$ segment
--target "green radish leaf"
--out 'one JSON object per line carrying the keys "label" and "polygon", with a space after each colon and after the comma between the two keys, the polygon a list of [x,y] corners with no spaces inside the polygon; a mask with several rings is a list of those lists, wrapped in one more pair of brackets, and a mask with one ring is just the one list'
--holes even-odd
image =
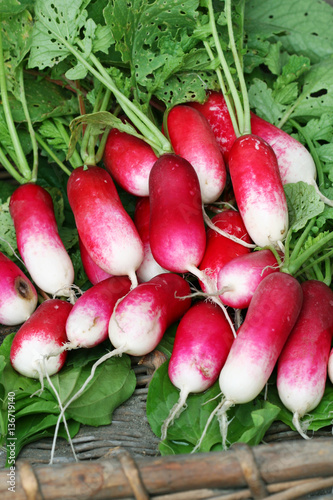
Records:
{"label": "green radish leaf", "polygon": [[289,225],[290,229],[296,232],[305,227],[306,223],[323,212],[325,205],[321,200],[314,187],[303,182],[287,184],[284,187],[288,205],[289,219]]}
{"label": "green radish leaf", "polygon": [[293,117],[304,117],[308,119],[309,117],[320,118],[324,112],[332,114],[333,106],[333,98],[332,94],[333,86],[333,57],[330,58],[322,61],[311,67],[302,80],[303,86],[301,94],[302,98],[292,114]]}
{"label": "green radish leaf", "polygon": [[[55,3],[49,0],[37,0],[35,6],[35,11],[36,21],[34,26],[32,44],[29,59],[29,67],[43,69],[47,67],[52,67],[67,58],[72,53],[68,46],[76,46],[81,30],[84,30],[87,23],[87,12],[84,7],[90,2],[79,0],[74,0],[70,2],[66,0],[60,0]],[[94,30],[92,26],[92,19],[89,24],[89,29],[87,34],[88,40],[84,44],[84,48],[85,56],[89,55],[92,44],[92,38]]]}
{"label": "green radish leaf", "polygon": [[[78,107],[77,100],[74,94],[60,86],[46,80],[41,81],[30,75],[25,75],[25,91],[29,113],[33,123],[40,122],[48,118],[75,115],[78,113]],[[10,98],[10,103],[13,117],[16,122],[25,122],[25,117],[22,108],[21,103],[15,99]]]}
{"label": "green radish leaf", "polygon": [[2,18],[4,18],[8,16],[14,16],[18,14],[27,8],[31,8],[32,4],[31,0],[5,0],[7,1],[2,1],[0,4],[0,14]]}
{"label": "green radish leaf", "polygon": [[20,100],[19,86],[17,80],[16,70],[30,50],[32,37],[31,37],[33,26],[33,19],[31,14],[28,10],[24,10],[17,14],[8,16],[1,22],[3,49],[4,53],[7,82],[7,89],[14,94],[17,99]]}
{"label": "green radish leaf", "polygon": [[281,42],[284,48],[291,54],[295,54],[302,55],[309,58],[313,64],[333,54],[333,34],[331,28],[333,21],[333,10],[330,5],[319,0],[314,0],[310,2],[307,0],[267,0],[263,2],[260,0],[247,0],[245,10],[245,32],[265,33],[267,39],[269,35],[276,41]]}
{"label": "green radish leaf", "polygon": [[[200,394],[190,394],[187,400],[187,407],[168,429],[167,439],[159,444],[159,449],[162,454],[190,453],[200,438],[211,413],[222,400],[218,381],[210,389]],[[257,398],[253,401],[243,405],[236,405],[228,410],[228,445],[238,442],[243,442],[253,445],[260,443],[269,427],[278,417],[280,413],[280,407],[261,398]],[[161,433],[161,425],[178,399],[179,391],[172,384],[168,376],[168,363],[166,362],[156,371],[149,385],[147,404],[147,413],[148,421],[153,431],[158,437]],[[205,452],[212,450],[222,449],[222,440],[218,421],[215,416],[209,426],[198,451]]]}
{"label": "green radish leaf", "polygon": [[[17,253],[16,233],[14,226],[13,221],[9,212],[9,198],[7,198],[6,201],[2,202],[0,206],[0,251],[7,255],[7,256],[13,260],[16,260],[13,253]],[[5,191],[4,193],[4,197],[9,193]]]}
{"label": "green radish leaf", "polygon": [[[10,354],[10,347],[15,334],[14,333],[6,338],[0,348],[0,385],[5,396],[2,406],[1,415],[1,426],[6,432],[8,415],[7,406],[7,393],[15,393],[16,408],[17,414],[16,429],[18,442],[18,447],[39,438],[41,430],[48,429],[48,435],[53,435],[50,428],[56,425],[60,410],[57,399],[45,378],[43,391],[38,392],[41,388],[39,380],[34,380],[19,374],[12,368],[9,358]],[[136,378],[131,366],[130,356],[124,355],[123,356],[110,358],[98,367],[94,377],[79,397],[71,404],[66,412],[66,418],[75,422],[74,427],[76,433],[80,423],[95,426],[111,424],[112,420],[112,414],[115,409],[132,395],[136,385]],[[51,377],[52,382],[63,404],[76,393],[90,374],[93,363],[107,352],[106,345],[110,348],[110,344],[106,343],[93,349],[73,351],[69,353],[67,363],[61,371]],[[6,435],[0,437],[3,442]]]}
{"label": "green radish leaf", "polygon": [[263,81],[255,78],[248,91],[249,98],[251,106],[260,117],[273,124],[277,125],[279,121],[285,112],[286,106],[278,102],[274,98],[274,94],[272,89]]}
{"label": "green radish leaf", "polygon": [[[11,464],[10,460],[12,459],[11,450],[10,446],[12,445],[15,452],[15,459],[25,445],[34,442],[46,437],[53,437],[54,433],[54,429],[57,421],[57,415],[47,414],[36,414],[32,415],[26,416],[16,420],[15,435],[15,440],[14,442],[9,435],[6,440],[7,452],[7,466]],[[66,420],[71,438],[73,438],[78,432],[80,428],[80,424],[73,420]],[[68,440],[67,433],[64,428],[64,424],[61,424],[58,435]]]}

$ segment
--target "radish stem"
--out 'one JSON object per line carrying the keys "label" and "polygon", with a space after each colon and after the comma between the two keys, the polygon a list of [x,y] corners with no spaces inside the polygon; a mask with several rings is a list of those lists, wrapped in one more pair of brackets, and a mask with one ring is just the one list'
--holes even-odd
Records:
{"label": "radish stem", "polygon": [[15,151],[17,156],[17,166],[21,174],[27,181],[31,180],[32,175],[24,153],[16,130],[14,121],[12,116],[11,109],[8,97],[6,78],[4,59],[1,29],[0,32],[0,86],[1,92],[2,104],[7,125],[8,129],[13,145]]}

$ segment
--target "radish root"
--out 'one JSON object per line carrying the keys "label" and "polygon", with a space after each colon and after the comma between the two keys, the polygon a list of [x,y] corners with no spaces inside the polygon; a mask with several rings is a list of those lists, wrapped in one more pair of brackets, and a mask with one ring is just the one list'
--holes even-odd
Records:
{"label": "radish root", "polygon": [[294,426],[299,433],[303,438],[307,440],[312,439],[306,434],[307,426],[308,426],[305,422],[301,423],[299,414],[296,410],[293,415],[292,422]]}
{"label": "radish root", "polygon": [[161,428],[161,439],[162,441],[166,439],[168,427],[173,424],[174,420],[179,417],[179,416],[187,407],[186,401],[189,394],[189,390],[182,388],[180,391],[179,398],[178,400],[172,408],[168,416],[164,421]]}
{"label": "radish root", "polygon": [[204,221],[206,222],[207,226],[215,231],[219,234],[247,248],[251,248],[252,249],[257,247],[257,245],[249,243],[248,243],[237,237],[224,231],[216,226],[211,220],[204,210],[203,211]]}
{"label": "radish root", "polygon": [[222,440],[222,446],[223,450],[227,450],[227,437],[229,421],[228,422],[227,413],[228,409],[235,405],[234,404],[233,402],[229,400],[225,400],[220,406],[218,409],[217,414],[218,421],[219,423]]}
{"label": "radish root", "polygon": [[208,291],[206,295],[211,297],[213,302],[215,302],[223,311],[232,331],[234,338],[236,338],[236,332],[232,320],[227,312],[226,308],[222,302],[219,297],[216,296],[217,291],[213,283],[210,279],[204,272],[200,270],[194,265],[188,265],[188,271],[195,275],[199,280],[203,282]]}
{"label": "radish root", "polygon": [[76,400],[84,391],[87,386],[93,378],[95,374],[97,367],[105,361],[114,356],[119,355],[121,356],[126,350],[126,346],[124,345],[107,353],[95,362],[91,369],[91,373],[87,378],[84,383],[76,393],[69,400],[62,408],[58,418],[54,435],[51,452],[50,464],[54,463],[53,462],[56,443],[58,433],[60,424],[62,419],[65,419],[65,412],[72,402]]}

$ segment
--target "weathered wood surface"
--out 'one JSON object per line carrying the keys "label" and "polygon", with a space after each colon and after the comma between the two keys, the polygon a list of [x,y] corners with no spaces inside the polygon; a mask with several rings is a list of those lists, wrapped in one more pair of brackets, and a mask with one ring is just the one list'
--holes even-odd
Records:
{"label": "weathered wood surface", "polygon": [[[115,450],[102,460],[98,460],[46,466],[37,466],[32,468],[30,464],[18,461],[15,500],[26,500],[29,487],[34,494],[31,498],[43,498],[48,500],[81,499],[123,499],[136,498],[144,500],[151,498],[160,498],[171,493],[192,492],[208,490],[218,492],[224,491],[231,488],[241,494],[244,487],[251,496],[237,498],[265,498],[271,493],[274,500],[299,497],[282,494],[283,483],[287,483],[289,491],[292,483],[294,489],[303,489],[304,494],[309,493],[314,488],[333,487],[333,440],[317,439],[310,441],[294,441],[256,446],[251,448],[246,445],[232,446],[228,451],[161,457],[139,457],[134,459],[122,449]],[[0,499],[14,498],[6,485],[6,471],[0,471]]]}

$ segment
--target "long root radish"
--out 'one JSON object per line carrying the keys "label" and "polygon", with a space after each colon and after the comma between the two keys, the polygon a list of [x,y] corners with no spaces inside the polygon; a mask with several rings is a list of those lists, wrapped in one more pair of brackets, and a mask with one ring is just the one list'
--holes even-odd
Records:
{"label": "long root radish", "polygon": [[306,440],[308,437],[302,426],[300,419],[308,412],[316,408],[323,396],[327,379],[328,361],[333,335],[333,292],[325,283],[314,280],[309,280],[302,283],[303,297],[303,305],[298,319],[280,355],[277,366],[277,386],[279,395],[283,403],[293,414],[293,425]]}
{"label": "long root radish", "polygon": [[228,427],[227,412],[232,405],[250,402],[260,394],[272,373],[284,345],[299,315],[303,299],[303,294],[301,286],[295,278],[284,273],[279,272],[267,275],[257,288],[253,296],[244,321],[237,332],[237,336],[232,345],[228,356],[219,376],[219,383],[223,396],[222,400],[217,406],[214,412],[219,416],[223,447],[227,448],[227,431]]}
{"label": "long root radish", "polygon": [[79,167],[72,172],[67,185],[68,198],[73,211],[78,232],[84,246],[95,263],[110,275],[121,276],[128,276],[135,287],[137,283],[136,271],[143,260],[143,245],[132,220],[123,207],[115,186],[110,174],[100,167],[92,166],[87,168]]}
{"label": "long root radish", "polygon": [[70,289],[74,280],[74,269],[70,258],[59,235],[51,196],[43,187],[29,183],[18,187],[11,196],[9,205],[10,213],[14,223],[18,250],[25,264],[34,283],[45,292],[54,295],[60,294],[70,296]]}
{"label": "long root radish", "polygon": [[178,400],[163,423],[161,430],[161,440],[166,438],[168,428],[186,407],[186,401],[189,394],[202,392],[209,388],[217,379],[228,354],[234,338],[231,328],[222,311],[216,304],[205,302],[198,302],[187,311],[182,318],[177,329],[174,345],[168,368],[168,373],[171,381],[180,391]]}

